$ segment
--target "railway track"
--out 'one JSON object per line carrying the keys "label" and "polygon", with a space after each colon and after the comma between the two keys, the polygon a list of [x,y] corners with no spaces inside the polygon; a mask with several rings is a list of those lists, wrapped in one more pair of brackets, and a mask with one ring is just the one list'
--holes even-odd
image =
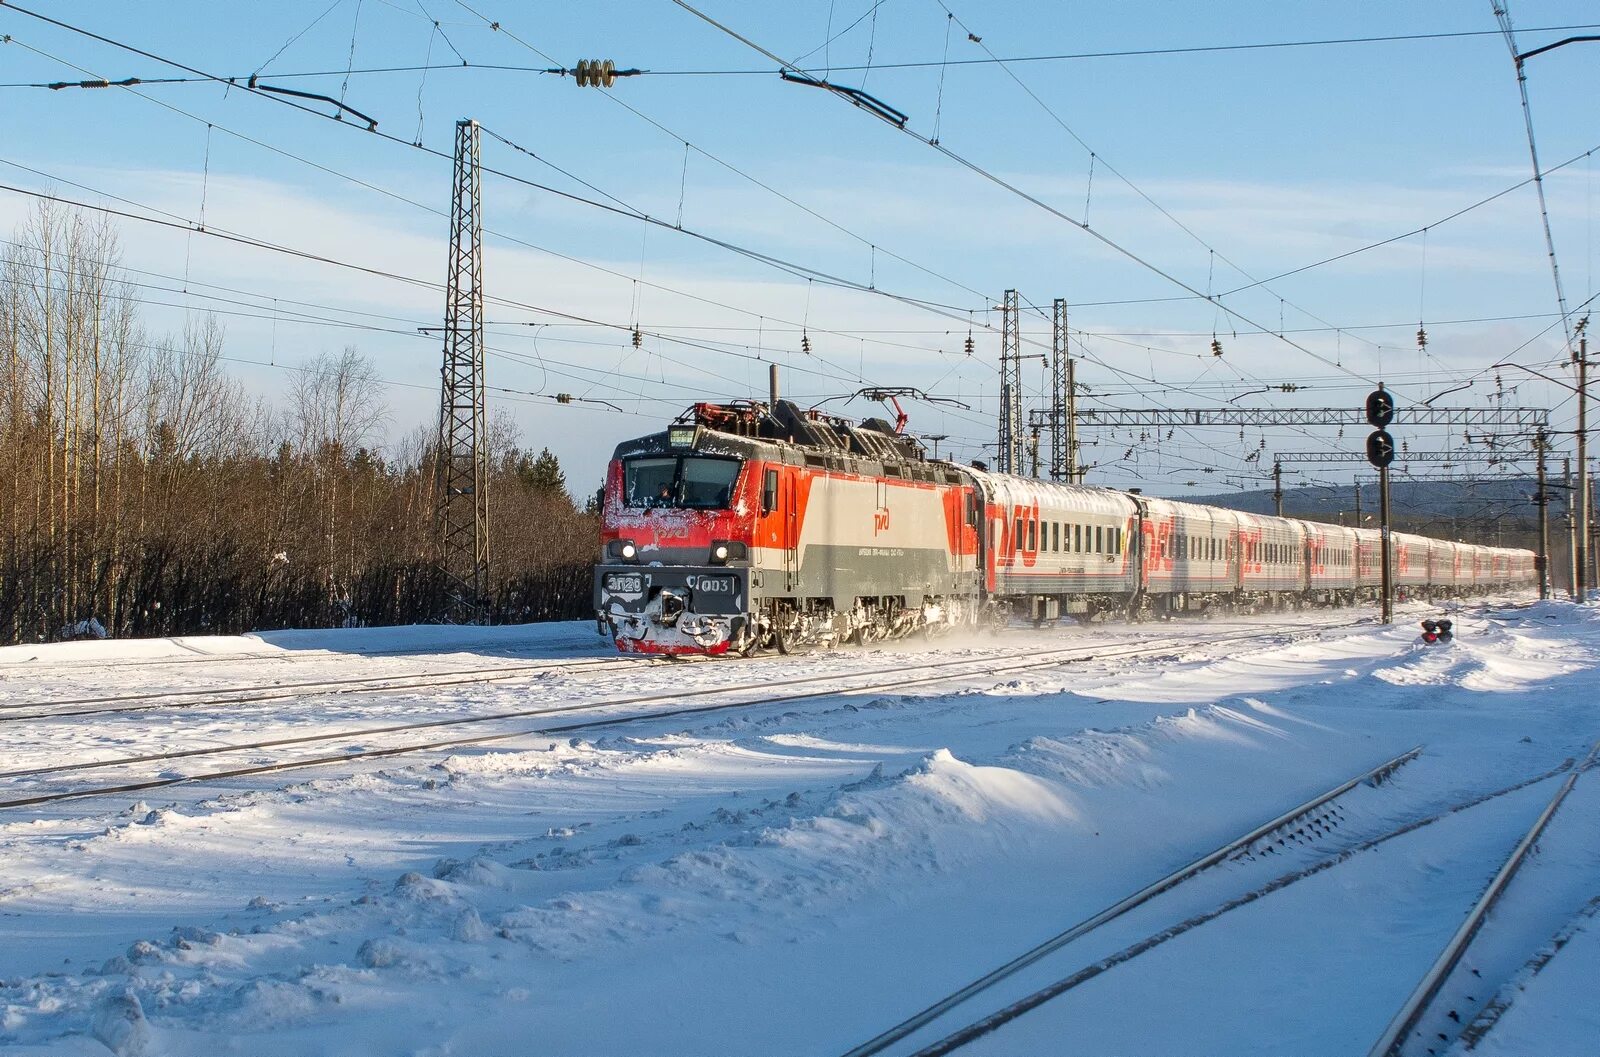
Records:
{"label": "railway track", "polygon": [[[105,696],[0,702],[0,724],[38,720],[65,719],[146,711],[257,704],[320,695],[355,695],[447,688],[504,681],[545,672],[568,674],[599,674],[704,662],[667,659],[603,657],[553,660],[405,675],[369,676],[225,687],[205,687]],[[1264,628],[1260,625],[1223,625],[1219,629],[1235,626],[1254,629],[1256,634],[1296,630]],[[1032,655],[1038,651],[1027,649],[999,655],[1003,658]],[[1178,645],[1168,637],[1168,645]]]}
{"label": "railway track", "polygon": [[[1595,764],[1599,742],[1583,763],[1569,759],[1559,766],[1489,792],[1466,797],[1420,815],[1276,877],[1197,914],[1185,918],[1046,985],[915,1050],[910,1057],[943,1057],[987,1036],[1050,1001],[1186,933],[1419,829],[1566,773],[1569,777],[1507,862],[1521,860],[1579,774]],[[956,1006],[989,989],[1016,972],[1192,878],[1213,865],[1238,854],[1241,843],[1247,848],[1253,831],[1078,924],[848,1052],[844,1057],[871,1057],[902,1041]],[[1412,1015],[1413,1007],[1424,1012],[1440,990],[1432,984],[1432,970],[1390,1026],[1410,1033],[1422,1014]],[[1406,1052],[1389,1048],[1393,1040],[1387,1031],[1368,1057]],[[1462,949],[1453,940],[1436,966],[1455,948],[1449,966],[1458,965]],[[1472,917],[1482,923],[1478,907]]]}
{"label": "railway track", "polygon": [[411,675],[354,677],[224,688],[197,688],[100,697],[0,703],[0,723],[212,706],[245,705],[324,695],[353,695],[451,687],[503,681],[544,672],[606,672],[665,666],[675,662],[644,659],[569,659]]}
{"label": "railway track", "polygon": [[[1404,1057],[1409,1054],[1442,1054],[1467,1028],[1472,1027],[1488,1003],[1478,1004],[1469,992],[1481,991],[1483,986],[1458,980],[1462,961],[1530,858],[1531,852],[1584,773],[1600,762],[1600,741],[1596,742],[1583,762],[1568,775],[1516,845],[1451,938],[1371,1048],[1368,1057]],[[1473,1038],[1474,1044],[1492,1028],[1492,1020],[1477,1025]]]}
{"label": "railway track", "polygon": [[580,636],[572,639],[521,645],[500,640],[485,640],[440,646],[436,644],[386,649],[341,651],[326,647],[300,650],[286,648],[273,652],[210,654],[199,652],[162,657],[51,661],[43,663],[36,657],[20,661],[0,662],[0,681],[18,676],[37,675],[41,670],[52,673],[104,669],[182,668],[199,665],[233,662],[242,664],[277,663],[293,665],[359,658],[375,659],[473,652],[483,650],[514,654],[538,651],[587,648],[595,642],[595,636]]}
{"label": "railway track", "polygon": [[[831,696],[885,692],[977,677],[986,678],[1094,661],[1171,655],[1180,644],[1164,643],[1122,647],[1066,648],[1010,654],[1000,660],[963,658],[881,668],[844,675],[833,673],[787,679],[784,687],[808,687],[772,693],[770,680],[709,689],[701,687],[680,691],[363,728],[9,771],[0,773],[0,780],[33,779],[37,785],[23,796],[0,800],[0,811],[100,796],[138,793],[154,789],[492,743],[526,737],[547,736],[669,718],[785,704]],[[668,705],[688,699],[753,694],[731,700],[649,709],[564,723],[474,734],[223,768],[218,770],[47,790],[39,786],[58,776],[116,768],[207,759],[293,747],[588,712]],[[1353,625],[1335,624],[1293,633],[1271,628],[1272,636],[1304,639]],[[1257,630],[1207,638],[1205,645],[1267,637]]]}

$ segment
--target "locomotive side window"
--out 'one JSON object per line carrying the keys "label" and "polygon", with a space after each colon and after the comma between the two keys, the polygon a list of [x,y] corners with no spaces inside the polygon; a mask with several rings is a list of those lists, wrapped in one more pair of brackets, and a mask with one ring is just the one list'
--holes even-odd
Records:
{"label": "locomotive side window", "polygon": [[737,459],[697,456],[643,457],[624,460],[624,491],[626,505],[630,507],[675,507],[709,509],[722,509],[729,505],[741,464]]}
{"label": "locomotive side window", "polygon": [[770,514],[777,508],[778,472],[775,468],[767,468],[764,473],[761,506],[763,514]]}

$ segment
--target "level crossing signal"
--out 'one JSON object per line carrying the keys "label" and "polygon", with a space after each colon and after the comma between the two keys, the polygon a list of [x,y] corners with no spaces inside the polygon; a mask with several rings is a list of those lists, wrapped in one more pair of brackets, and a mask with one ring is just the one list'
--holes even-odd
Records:
{"label": "level crossing signal", "polygon": [[1365,404],[1366,419],[1375,429],[1367,438],[1366,449],[1367,458],[1372,465],[1380,469],[1386,468],[1392,463],[1395,452],[1395,444],[1393,438],[1386,428],[1392,421],[1395,411],[1394,398],[1381,387],[1368,395]]}

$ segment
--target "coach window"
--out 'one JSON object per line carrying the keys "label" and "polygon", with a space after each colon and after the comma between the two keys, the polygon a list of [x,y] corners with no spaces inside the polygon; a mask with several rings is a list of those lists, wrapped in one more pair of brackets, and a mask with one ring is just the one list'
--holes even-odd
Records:
{"label": "coach window", "polygon": [[1027,524],[1028,532],[1028,550],[1033,551],[1037,551],[1037,533],[1038,523],[1030,519]]}
{"label": "coach window", "polygon": [[1072,552],[1079,553],[1082,549],[1082,526],[1075,523],[1072,527]]}
{"label": "coach window", "polygon": [[1102,537],[1102,528],[1099,526],[1095,526],[1095,540],[1094,547],[1096,552],[1103,552]]}
{"label": "coach window", "polygon": [[1052,551],[1056,552],[1060,552],[1060,523],[1056,522],[1051,522],[1052,536]]}
{"label": "coach window", "polygon": [[1024,522],[1022,518],[1016,518],[1014,521],[1014,528],[1013,547],[1018,550],[1023,549],[1024,537]]}

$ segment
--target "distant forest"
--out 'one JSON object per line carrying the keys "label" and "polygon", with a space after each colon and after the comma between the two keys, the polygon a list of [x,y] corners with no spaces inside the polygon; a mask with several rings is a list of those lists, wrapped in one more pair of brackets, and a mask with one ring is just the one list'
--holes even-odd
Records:
{"label": "distant forest", "polygon": [[[152,334],[141,324],[134,290],[121,268],[116,231],[100,218],[45,204],[0,246],[0,644],[52,640],[102,628],[117,637],[425,622],[443,610],[443,584],[433,568],[433,428],[419,428],[380,452],[374,444],[389,416],[374,365],[352,345],[292,371],[276,406],[249,394],[224,369],[225,332],[215,317],[196,313],[181,334]],[[586,616],[597,531],[594,516],[574,505],[554,455],[524,450],[508,415],[490,422],[493,621],[499,624]]]}

